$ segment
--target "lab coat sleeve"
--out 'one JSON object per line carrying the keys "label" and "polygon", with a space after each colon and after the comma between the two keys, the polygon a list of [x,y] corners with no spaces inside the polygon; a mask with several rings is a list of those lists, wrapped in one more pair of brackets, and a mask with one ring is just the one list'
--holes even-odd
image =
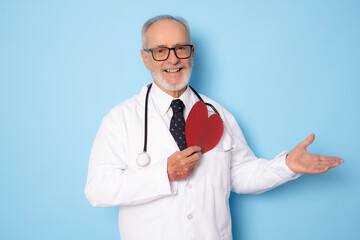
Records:
{"label": "lab coat sleeve", "polygon": [[248,145],[239,126],[231,114],[230,122],[234,144],[234,148],[231,153],[231,163],[230,167],[231,183],[231,190],[237,193],[247,194],[248,193],[261,193],[269,190],[291,180],[298,178],[302,174],[296,174],[287,167],[285,160],[287,152],[282,152],[272,160],[268,160],[256,157]]}
{"label": "lab coat sleeve", "polygon": [[130,167],[127,161],[124,147],[126,139],[119,137],[122,133],[119,133],[110,119],[105,117],[101,125],[94,142],[90,157],[87,183],[85,189],[85,194],[89,202],[95,207],[108,207],[124,205],[136,205],[152,201],[173,194],[170,185],[167,173],[167,159],[162,160],[145,168],[135,167]]}

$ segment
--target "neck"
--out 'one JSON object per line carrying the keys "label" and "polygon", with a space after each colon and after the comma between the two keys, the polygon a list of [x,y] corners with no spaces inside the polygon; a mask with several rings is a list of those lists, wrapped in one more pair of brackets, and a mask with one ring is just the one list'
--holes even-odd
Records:
{"label": "neck", "polygon": [[155,81],[153,82],[163,91],[174,98],[178,98],[184,93],[187,88],[187,85],[183,88],[177,91],[170,91],[166,89],[165,89],[159,84]]}

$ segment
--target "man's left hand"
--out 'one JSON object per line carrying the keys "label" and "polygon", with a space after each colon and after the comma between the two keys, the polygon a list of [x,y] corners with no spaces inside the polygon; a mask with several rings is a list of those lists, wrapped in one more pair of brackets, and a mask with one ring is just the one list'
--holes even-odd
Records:
{"label": "man's left hand", "polygon": [[344,162],[344,160],[338,157],[321,156],[313,154],[309,154],[306,149],[314,140],[315,136],[314,134],[311,134],[306,140],[298,144],[286,157],[286,163],[289,168],[294,172],[299,173],[314,174],[323,173],[330,169],[335,167]]}

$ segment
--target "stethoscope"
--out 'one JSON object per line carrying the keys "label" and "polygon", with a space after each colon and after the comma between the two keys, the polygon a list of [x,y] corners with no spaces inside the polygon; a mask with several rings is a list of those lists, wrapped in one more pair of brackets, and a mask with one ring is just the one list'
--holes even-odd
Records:
{"label": "stethoscope", "polygon": [[[138,166],[142,167],[146,167],[149,164],[151,160],[149,155],[147,152],[147,137],[148,121],[147,123],[148,117],[148,98],[152,85],[152,83],[151,82],[148,86],[148,87],[145,99],[145,110],[144,129],[144,143],[143,152],[139,153],[136,160]],[[198,98],[199,100],[203,102],[208,106],[211,107],[214,112],[220,116],[220,115],[216,109],[212,104],[204,102],[203,99],[201,97],[194,88],[193,88],[189,85],[188,85]]]}

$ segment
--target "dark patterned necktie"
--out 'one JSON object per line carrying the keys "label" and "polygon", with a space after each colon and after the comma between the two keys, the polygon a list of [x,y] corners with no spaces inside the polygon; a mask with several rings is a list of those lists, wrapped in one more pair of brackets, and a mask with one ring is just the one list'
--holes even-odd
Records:
{"label": "dark patterned necktie", "polygon": [[185,137],[185,121],[183,113],[184,106],[183,102],[179,99],[177,99],[172,101],[171,105],[170,105],[173,111],[173,115],[171,119],[170,126],[170,131],[178,146],[180,150],[183,150],[187,148],[187,145]]}

